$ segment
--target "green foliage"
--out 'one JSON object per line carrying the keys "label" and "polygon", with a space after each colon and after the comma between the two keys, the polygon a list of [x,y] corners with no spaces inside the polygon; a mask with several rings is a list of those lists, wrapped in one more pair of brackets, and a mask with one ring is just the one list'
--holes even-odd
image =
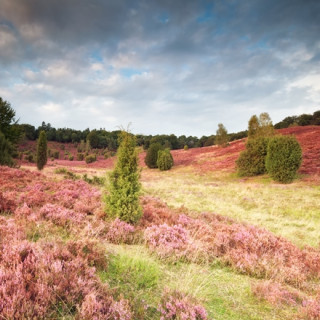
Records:
{"label": "green foliage", "polygon": [[228,134],[226,129],[222,123],[219,123],[218,126],[218,130],[216,131],[215,144],[220,146],[225,147],[228,145]]}
{"label": "green foliage", "polygon": [[105,184],[105,179],[104,177],[92,176],[92,178],[88,177],[87,173],[86,175],[85,173],[82,177],[82,179],[86,182],[90,184],[97,185],[101,186]]}
{"label": "green foliage", "polygon": [[174,163],[172,155],[169,149],[164,149],[166,150],[160,150],[158,151],[157,166],[161,171],[163,171],[171,169]]}
{"label": "green foliage", "polygon": [[15,119],[15,112],[7,101],[3,100],[0,96],[0,130],[8,141],[11,142],[12,145],[16,144],[19,140],[21,136],[21,132],[20,128],[17,124],[17,122]]}
{"label": "green foliage", "polygon": [[84,154],[82,153],[77,153],[77,160],[79,161],[83,161],[84,159]]}
{"label": "green foliage", "polygon": [[150,168],[157,168],[157,164],[158,154],[159,150],[162,150],[162,147],[160,143],[152,143],[147,151],[145,159],[145,164]]}
{"label": "green foliage", "polygon": [[266,161],[266,167],[269,174],[274,180],[284,183],[288,183],[292,182],[296,175],[296,173],[300,166],[302,161],[302,151],[300,146],[298,142],[295,137],[291,136],[276,136],[269,141],[267,154]]}
{"label": "green foliage", "polygon": [[35,158],[34,154],[30,151],[26,154],[25,158],[28,162],[33,163],[35,162]]}
{"label": "green foliage", "polygon": [[22,136],[22,132],[20,127],[15,119],[15,111],[11,107],[10,103],[4,100],[0,96],[0,131],[1,135],[0,140],[0,149],[1,153],[0,158],[0,165],[4,165],[13,166],[14,164],[12,158],[16,156],[17,154],[16,146]]}
{"label": "green foliage", "polygon": [[259,121],[257,116],[255,115],[254,115],[249,119],[248,126],[248,137],[253,137],[255,136],[257,131],[258,131],[259,125]]}
{"label": "green foliage", "polygon": [[246,150],[242,151],[239,157],[236,162],[238,174],[240,176],[253,176],[265,173],[266,171],[265,165],[265,161],[267,154],[267,148],[269,139],[263,137],[253,138],[249,139],[246,146]]}
{"label": "green foliage", "polygon": [[106,208],[106,212],[109,216],[118,218],[129,223],[136,223],[140,218],[142,214],[142,210],[139,203],[139,197],[141,186],[139,181],[140,175],[140,171],[138,168],[138,158],[136,148],[136,140],[133,135],[125,131],[123,131],[120,138],[120,145],[117,154],[117,162],[115,167],[109,177],[109,184],[108,189],[109,193],[105,198]]}
{"label": "green foliage", "polygon": [[52,150],[51,152],[51,156],[55,159],[59,159],[60,155],[60,152],[57,150]]}
{"label": "green foliage", "polygon": [[110,280],[113,285],[120,285],[127,290],[133,289],[135,290],[141,290],[155,287],[158,283],[160,271],[158,265],[149,258],[142,257],[138,256],[131,256],[127,254],[122,254],[120,255],[116,255],[111,257],[109,262],[107,274],[103,277],[107,276]]}
{"label": "green foliage", "polygon": [[4,134],[0,131],[0,165],[13,166],[14,164],[13,160],[12,159],[12,146],[10,142],[5,138]]}
{"label": "green foliage", "polygon": [[86,151],[86,145],[84,141],[85,140],[81,140],[80,144],[78,145],[77,150],[79,153],[82,153]]}
{"label": "green foliage", "polygon": [[188,145],[184,145],[184,150],[188,150],[189,149]]}
{"label": "green foliage", "polygon": [[73,161],[74,160],[74,156],[73,155],[69,155],[68,157],[69,161]]}
{"label": "green foliage", "polygon": [[45,131],[41,131],[40,134],[37,145],[37,166],[38,170],[42,170],[47,162],[47,140]]}
{"label": "green foliage", "polygon": [[274,130],[271,119],[268,113],[265,112],[260,114],[259,118],[255,115],[252,116],[249,121],[248,126],[248,138],[267,137],[273,136],[274,134]]}
{"label": "green foliage", "polygon": [[89,154],[91,155],[87,155],[85,158],[85,161],[87,164],[92,163],[96,161],[96,154]]}
{"label": "green foliage", "polygon": [[99,146],[99,138],[98,134],[96,130],[91,131],[88,135],[87,138],[88,142],[89,141],[91,149],[92,148],[98,148]]}

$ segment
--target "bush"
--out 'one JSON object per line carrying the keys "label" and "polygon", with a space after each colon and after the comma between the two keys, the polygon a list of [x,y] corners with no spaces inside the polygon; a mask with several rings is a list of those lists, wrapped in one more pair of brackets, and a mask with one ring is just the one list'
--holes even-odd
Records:
{"label": "bush", "polygon": [[184,145],[184,150],[188,150],[189,149],[188,145]]}
{"label": "bush", "polygon": [[246,150],[242,151],[239,157],[236,162],[239,177],[240,176],[253,176],[265,173],[266,172],[265,161],[267,153],[267,149],[269,138],[259,137],[257,138],[253,138],[249,139],[246,146]]}
{"label": "bush", "polygon": [[82,153],[77,153],[77,160],[79,161],[83,161],[84,159],[84,154]]}
{"label": "bush", "polygon": [[74,160],[74,156],[73,155],[69,155],[68,159],[70,160],[68,161],[73,161]]}
{"label": "bush", "polygon": [[296,175],[296,173],[300,166],[302,161],[302,151],[300,146],[298,142],[295,137],[291,136],[276,136],[269,141],[267,152],[266,163],[266,167],[269,174],[274,180],[280,182],[284,183],[288,183],[292,182]]}
{"label": "bush", "polygon": [[162,147],[160,143],[152,143],[147,151],[147,153],[145,159],[145,164],[150,168],[157,168],[158,151],[162,149]]}
{"label": "bush", "polygon": [[171,169],[174,163],[173,158],[171,154],[169,149],[164,149],[166,150],[159,150],[158,154],[157,163],[157,167],[162,171],[168,170]]}
{"label": "bush", "polygon": [[89,154],[91,155],[87,155],[85,158],[85,162],[88,164],[96,161],[96,155],[94,154]]}
{"label": "bush", "polygon": [[215,144],[224,147],[226,147],[228,144],[229,139],[228,138],[228,134],[226,129],[222,123],[219,123],[218,126],[218,130],[216,131]]}
{"label": "bush", "polygon": [[170,291],[166,289],[163,294],[161,298],[161,303],[158,310],[160,311],[161,315],[161,319],[177,319],[200,320],[207,320],[208,318],[207,313],[203,306],[200,305],[196,300],[191,297],[184,294],[176,290],[174,291]]}
{"label": "bush", "polygon": [[57,150],[52,150],[51,152],[51,156],[55,159],[59,159],[60,155],[60,152]]}
{"label": "bush", "polygon": [[2,165],[13,166],[14,162],[13,162],[11,154],[12,152],[12,146],[11,144],[5,137],[0,130],[0,165]]}
{"label": "bush", "polygon": [[122,131],[120,139],[121,141],[117,154],[117,162],[115,167],[109,177],[109,194],[105,197],[106,209],[106,213],[110,216],[115,218],[118,217],[119,219],[128,223],[137,223],[143,213],[139,202],[139,197],[141,186],[139,181],[140,175],[140,171],[138,168],[138,157],[136,148],[136,141],[134,136],[126,131]]}
{"label": "bush", "polygon": [[37,145],[37,166],[38,170],[42,170],[46,164],[47,162],[47,139],[45,131],[41,131],[40,134]]}

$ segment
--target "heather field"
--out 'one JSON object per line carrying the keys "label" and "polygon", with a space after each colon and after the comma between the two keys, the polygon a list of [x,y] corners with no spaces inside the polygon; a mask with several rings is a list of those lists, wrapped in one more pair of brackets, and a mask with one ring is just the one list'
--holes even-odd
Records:
{"label": "heather field", "polygon": [[[303,162],[298,178],[291,184],[274,183],[267,175],[251,178],[240,178],[236,175],[234,162],[245,145],[245,140],[236,141],[226,148],[212,147],[172,151],[176,165],[170,170],[163,172],[146,168],[143,162],[144,152],[140,153],[143,216],[139,224],[134,227],[118,220],[105,220],[101,197],[105,193],[104,180],[114,163],[114,157],[108,159],[98,158],[97,162],[87,165],[82,161],[70,161],[63,159],[50,161],[42,172],[38,173],[34,164],[22,162],[19,170],[0,166],[0,319],[195,319],[320,319],[320,177],[320,127],[285,128],[280,133],[296,135],[303,149]],[[72,146],[65,146],[69,153],[73,152]]]}

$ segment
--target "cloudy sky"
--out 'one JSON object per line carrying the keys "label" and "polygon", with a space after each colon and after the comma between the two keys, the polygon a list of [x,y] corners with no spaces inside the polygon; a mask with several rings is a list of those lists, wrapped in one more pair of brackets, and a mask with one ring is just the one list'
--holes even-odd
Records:
{"label": "cloudy sky", "polygon": [[0,0],[0,96],[11,103],[22,123],[29,123],[39,127],[42,121],[49,122],[55,127],[68,127],[77,129],[96,128],[114,130],[131,122],[131,130],[135,133],[154,134],[169,133],[201,136],[215,133],[218,123],[222,122],[231,133],[244,130],[251,115],[267,111],[275,124],[287,116],[313,112],[320,109],[320,0],[172,0]]}

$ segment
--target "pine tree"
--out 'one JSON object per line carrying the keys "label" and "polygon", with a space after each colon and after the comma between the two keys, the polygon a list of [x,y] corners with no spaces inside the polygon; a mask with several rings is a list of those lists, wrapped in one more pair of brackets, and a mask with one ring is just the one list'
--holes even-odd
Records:
{"label": "pine tree", "polygon": [[37,166],[38,170],[42,170],[47,162],[47,140],[45,131],[41,131],[39,137],[37,147]]}
{"label": "pine tree", "polygon": [[107,215],[113,217],[117,217],[122,220],[132,224],[137,222],[140,218],[142,214],[142,210],[139,203],[139,195],[141,187],[139,180],[140,176],[140,171],[138,167],[138,158],[136,148],[136,141],[134,136],[128,132],[122,131],[120,138],[120,145],[117,154],[117,162],[115,167],[109,176],[109,182],[108,189],[109,193],[105,196],[106,210]]}

